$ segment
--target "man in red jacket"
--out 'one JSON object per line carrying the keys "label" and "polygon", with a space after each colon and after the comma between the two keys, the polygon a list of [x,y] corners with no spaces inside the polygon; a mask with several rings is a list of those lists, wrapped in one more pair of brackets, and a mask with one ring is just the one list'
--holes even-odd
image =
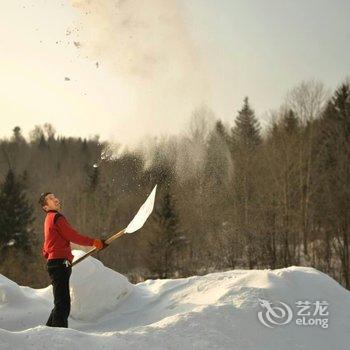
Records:
{"label": "man in red jacket", "polygon": [[93,246],[100,250],[106,247],[104,240],[91,238],[80,234],[72,228],[61,212],[61,205],[59,200],[51,191],[40,194],[39,203],[46,214],[44,226],[44,233],[45,237],[42,254],[47,260],[47,269],[53,285],[54,305],[46,325],[53,327],[68,327],[68,318],[70,311],[69,279],[71,274],[73,256],[71,251],[70,242],[80,245],[87,246]]}

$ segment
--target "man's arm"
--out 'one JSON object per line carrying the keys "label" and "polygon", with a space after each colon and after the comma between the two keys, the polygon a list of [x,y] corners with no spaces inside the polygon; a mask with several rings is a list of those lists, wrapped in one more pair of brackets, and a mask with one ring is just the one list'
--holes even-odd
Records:
{"label": "man's arm", "polygon": [[73,243],[84,246],[94,246],[94,239],[80,234],[70,226],[70,225],[64,216],[58,214],[57,220],[55,216],[55,221],[58,228],[59,233],[61,234],[64,239]]}

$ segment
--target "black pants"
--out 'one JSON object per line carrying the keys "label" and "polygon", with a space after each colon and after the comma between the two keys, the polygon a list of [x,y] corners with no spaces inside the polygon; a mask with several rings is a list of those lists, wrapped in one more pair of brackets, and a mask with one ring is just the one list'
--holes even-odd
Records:
{"label": "black pants", "polygon": [[53,286],[54,306],[48,319],[46,325],[53,327],[68,327],[68,318],[69,316],[71,303],[69,289],[69,280],[72,270],[71,266],[68,266],[64,263],[68,260],[64,259],[50,259],[47,263],[47,269]]}

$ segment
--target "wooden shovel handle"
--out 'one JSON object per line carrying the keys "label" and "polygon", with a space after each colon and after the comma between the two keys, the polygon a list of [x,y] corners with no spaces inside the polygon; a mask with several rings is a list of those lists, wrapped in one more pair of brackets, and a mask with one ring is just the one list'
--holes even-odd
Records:
{"label": "wooden shovel handle", "polygon": [[[105,243],[109,245],[112,242],[116,239],[120,237],[125,234],[125,229],[115,233],[105,240]],[[79,263],[95,252],[97,249],[94,247],[88,251],[82,256],[76,260],[72,263],[72,267]]]}

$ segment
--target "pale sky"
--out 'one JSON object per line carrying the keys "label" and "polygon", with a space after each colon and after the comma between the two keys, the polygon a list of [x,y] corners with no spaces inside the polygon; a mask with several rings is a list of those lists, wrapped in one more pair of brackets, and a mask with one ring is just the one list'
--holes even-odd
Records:
{"label": "pale sky", "polygon": [[[145,135],[160,135],[166,133],[177,133],[183,130],[193,110],[203,104],[211,108],[217,117],[232,124],[237,111],[241,107],[244,96],[248,95],[259,119],[263,122],[268,110],[279,108],[288,90],[304,80],[317,79],[333,90],[350,74],[350,2],[345,0],[166,0],[126,0],[120,4],[117,0],[96,0],[92,6],[88,0],[45,0],[9,1],[1,0],[0,71],[0,118],[1,122],[0,137],[12,135],[13,126],[20,125],[25,136],[38,124],[51,123],[60,135],[88,137],[99,133],[102,139],[108,139],[126,144],[136,142]],[[74,41],[82,45],[77,48]]]}

